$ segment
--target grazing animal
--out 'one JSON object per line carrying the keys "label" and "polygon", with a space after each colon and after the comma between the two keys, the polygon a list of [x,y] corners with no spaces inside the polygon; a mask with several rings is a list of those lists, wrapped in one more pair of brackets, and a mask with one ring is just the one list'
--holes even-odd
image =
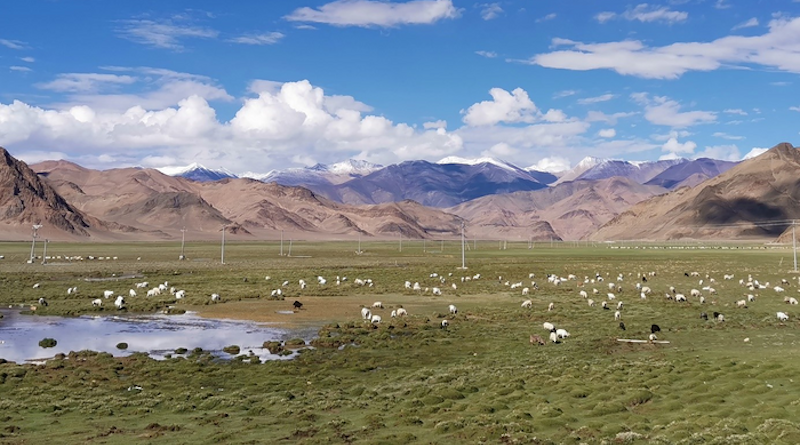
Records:
{"label": "grazing animal", "polygon": [[439,296],[442,295],[441,289],[437,287],[433,287],[432,290],[432,294],[435,295]]}
{"label": "grazing animal", "polygon": [[790,297],[786,302],[789,304],[793,305],[797,305],[798,304],[798,300],[795,298],[794,297]]}
{"label": "grazing animal", "polygon": [[102,305],[102,299],[98,299],[100,298],[92,300],[92,306],[95,307],[101,307]]}
{"label": "grazing animal", "polygon": [[185,297],[185,290],[180,290],[175,293],[175,298],[177,299],[181,299]]}
{"label": "grazing animal", "polygon": [[293,307],[298,310],[302,308],[303,304],[300,302],[296,300],[293,303]]}
{"label": "grazing animal", "polygon": [[619,324],[619,328],[624,331],[626,330],[626,326],[625,326],[624,322],[620,322]]}
{"label": "grazing animal", "polygon": [[211,300],[212,302],[216,302],[220,301],[220,295],[216,293],[213,293],[211,296]]}
{"label": "grazing animal", "polygon": [[725,320],[724,315],[720,313],[714,313],[716,314],[715,317],[719,322],[724,322]]}
{"label": "grazing animal", "polygon": [[370,320],[372,316],[371,312],[369,308],[363,307],[361,310],[361,314],[362,318],[366,320]]}
{"label": "grazing animal", "polygon": [[782,312],[777,312],[777,318],[781,321],[788,321],[789,317],[786,313]]}
{"label": "grazing animal", "polygon": [[708,314],[705,312],[701,312],[700,317],[700,318],[704,320],[708,320]]}
{"label": "grazing animal", "polygon": [[588,298],[588,294],[585,290],[581,290],[579,293],[579,295],[585,299]]}
{"label": "grazing animal", "polygon": [[569,332],[564,329],[557,329],[556,332],[557,337],[562,339],[570,336]]}
{"label": "grazing animal", "polygon": [[445,319],[441,321],[440,329],[447,329],[449,325],[449,321]]}
{"label": "grazing animal", "polygon": [[736,303],[737,308],[747,308],[747,301],[745,300],[738,300]]}
{"label": "grazing animal", "polygon": [[371,319],[371,323],[376,324],[381,322],[382,320],[381,316],[376,314],[377,315],[373,315]]}
{"label": "grazing animal", "polygon": [[548,307],[548,311],[553,311],[554,309],[554,303],[552,302],[550,303],[549,303]]}
{"label": "grazing animal", "polygon": [[39,288],[40,287],[40,283],[35,283],[33,286],[34,290],[36,288]]}
{"label": "grazing animal", "polygon": [[523,297],[524,295],[528,295],[529,293],[529,289],[530,288],[526,287],[522,289],[522,293]]}
{"label": "grazing animal", "polygon": [[621,312],[618,310],[617,310],[614,315],[615,320],[619,320],[621,317]]}
{"label": "grazing animal", "polygon": [[687,300],[687,298],[682,294],[676,294],[675,297],[675,301],[678,302],[686,302]]}
{"label": "grazing animal", "polygon": [[449,312],[454,315],[457,314],[458,310],[456,306],[451,304],[450,306],[449,304]]}
{"label": "grazing animal", "polygon": [[620,310],[622,309],[624,305],[623,306],[623,302],[619,301],[617,305],[617,309]]}
{"label": "grazing animal", "polygon": [[540,336],[536,335],[530,335],[530,344],[533,345],[545,345],[545,341]]}
{"label": "grazing animal", "polygon": [[654,324],[652,324],[651,327],[651,334],[662,331],[661,330],[661,329],[658,325]]}
{"label": "grazing animal", "polygon": [[377,301],[372,304],[372,308],[378,308],[383,309],[384,307],[382,303],[383,302]]}
{"label": "grazing animal", "polygon": [[606,301],[603,301],[601,304],[602,308],[605,310],[610,310]]}
{"label": "grazing animal", "polygon": [[555,328],[553,324],[549,322],[544,322],[543,324],[543,328],[548,331],[555,331]]}
{"label": "grazing animal", "polygon": [[595,302],[593,301],[595,300],[589,299],[588,298],[587,302],[590,307],[593,307]]}
{"label": "grazing animal", "polygon": [[407,315],[407,310],[401,307],[396,310],[397,314],[398,317],[402,317]]}
{"label": "grazing animal", "polygon": [[131,298],[136,297],[137,294],[135,290],[134,289],[130,289],[129,291],[129,295]]}
{"label": "grazing animal", "polygon": [[557,332],[551,332],[549,336],[550,341],[554,343],[558,343],[558,337],[556,333]]}
{"label": "grazing animal", "polygon": [[110,290],[105,290],[103,294],[105,298],[109,298],[113,296],[114,295],[114,291]]}
{"label": "grazing animal", "polygon": [[397,312],[396,310],[392,310],[391,314],[390,315],[391,318],[396,318],[397,316]]}
{"label": "grazing animal", "polygon": [[46,307],[47,305],[48,307],[48,302],[45,300],[46,299],[42,297],[38,299],[38,304]]}
{"label": "grazing animal", "polygon": [[119,309],[121,309],[123,308],[125,304],[124,297],[122,296],[117,296],[115,303],[114,302],[115,306]]}
{"label": "grazing animal", "polygon": [[657,340],[657,336],[653,333],[652,332],[649,336],[649,341],[651,341],[652,342]]}
{"label": "grazing animal", "polygon": [[521,307],[526,308],[532,308],[532,301],[530,300],[526,300],[522,303]]}

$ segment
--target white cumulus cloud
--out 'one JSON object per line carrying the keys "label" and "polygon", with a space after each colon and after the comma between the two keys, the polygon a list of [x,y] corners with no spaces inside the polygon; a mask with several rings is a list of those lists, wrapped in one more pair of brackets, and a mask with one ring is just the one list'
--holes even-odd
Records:
{"label": "white cumulus cloud", "polygon": [[608,128],[610,129],[603,129],[598,132],[598,136],[602,138],[612,138],[616,136],[616,130],[612,128]]}
{"label": "white cumulus cloud", "polygon": [[492,97],[492,101],[484,101],[472,105],[465,111],[463,121],[470,126],[477,126],[494,125],[501,122],[507,123],[526,122],[533,122],[537,111],[537,107],[529,97],[527,92],[520,88],[515,89],[511,92],[498,88],[493,88],[488,92]]}
{"label": "white cumulus cloud", "polygon": [[381,27],[394,27],[402,25],[425,24],[431,24],[443,19],[452,19],[460,16],[459,10],[455,8],[451,0],[415,0],[402,3],[368,0],[336,0],[314,9],[309,7],[301,7],[284,18],[290,21],[322,23],[337,26]]}

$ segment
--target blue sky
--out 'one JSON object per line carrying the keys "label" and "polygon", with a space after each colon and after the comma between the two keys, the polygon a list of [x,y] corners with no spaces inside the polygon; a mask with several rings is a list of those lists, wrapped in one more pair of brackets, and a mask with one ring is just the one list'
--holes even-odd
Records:
{"label": "blue sky", "polygon": [[650,3],[578,0],[533,0],[473,2],[454,0],[378,1],[367,0],[230,2],[208,1],[173,1],[30,0],[3,3],[0,36],[0,144],[23,160],[66,159],[94,168],[179,166],[195,162],[240,173],[335,162],[354,157],[385,165],[411,159],[437,160],[447,156],[500,158],[520,166],[554,170],[568,168],[587,156],[632,160],[703,156],[733,160],[797,137],[800,112],[800,3],[790,0],[675,0]]}

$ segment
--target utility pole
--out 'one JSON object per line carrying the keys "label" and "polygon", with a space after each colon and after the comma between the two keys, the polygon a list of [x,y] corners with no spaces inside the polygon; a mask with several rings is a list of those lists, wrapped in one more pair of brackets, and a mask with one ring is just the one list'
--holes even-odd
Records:
{"label": "utility pole", "polygon": [[399,232],[399,252],[402,252],[402,232]]}
{"label": "utility pole", "polygon": [[221,264],[225,264],[224,262],[225,242],[225,233],[227,225],[223,225],[222,228],[222,233],[221,252]]}
{"label": "utility pole", "polygon": [[283,248],[283,240],[284,232],[285,231],[281,230],[281,234],[280,249],[280,256],[282,256],[284,255]]}
{"label": "utility pole", "polygon": [[796,238],[795,231],[796,221],[793,220],[792,227],[793,250],[794,268],[794,273],[798,272],[797,259]]}
{"label": "utility pole", "polygon": [[461,235],[462,253],[462,264],[461,268],[462,270],[466,270],[467,269],[465,263],[465,223],[463,220],[461,225],[462,231]]}
{"label": "utility pole", "polygon": [[185,260],[185,234],[186,230],[184,226],[181,230],[182,234],[181,253],[179,260]]}
{"label": "utility pole", "polygon": [[47,254],[47,246],[50,240],[46,239],[44,241],[44,246],[42,263],[40,264],[46,264]]}
{"label": "utility pole", "polygon": [[360,255],[362,254],[361,245],[361,232],[359,232],[358,235],[358,247],[357,254]]}
{"label": "utility pole", "polygon": [[32,237],[32,244],[29,262],[31,264],[33,264],[35,257],[35,242],[38,237],[38,230],[42,228],[44,226],[41,224],[34,224],[32,227],[33,232]]}

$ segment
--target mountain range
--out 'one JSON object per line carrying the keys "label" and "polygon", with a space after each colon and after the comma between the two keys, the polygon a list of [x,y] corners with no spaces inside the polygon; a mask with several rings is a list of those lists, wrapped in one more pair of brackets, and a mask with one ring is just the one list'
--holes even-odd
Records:
{"label": "mountain range", "polygon": [[[447,158],[437,163],[410,161],[385,167],[353,162],[295,170],[295,178],[323,177],[329,185],[328,192],[247,178],[226,178],[213,181],[199,181],[142,168],[92,170],[67,161],[47,161],[28,166],[0,147],[0,225],[3,239],[24,239],[30,236],[31,224],[42,222],[50,239],[174,239],[183,227],[196,238],[215,239],[224,225],[231,236],[247,239],[275,238],[285,231],[287,236],[308,239],[350,239],[359,234],[376,238],[446,238],[459,236],[462,220],[470,238],[521,240],[740,238],[769,239],[785,235],[786,225],[763,223],[796,217],[800,166],[798,150],[784,142],[758,157],[737,163],[705,159],[631,163],[590,159],[559,175],[527,171],[501,161],[487,159],[469,160]],[[201,165],[178,173],[200,171]]]}

